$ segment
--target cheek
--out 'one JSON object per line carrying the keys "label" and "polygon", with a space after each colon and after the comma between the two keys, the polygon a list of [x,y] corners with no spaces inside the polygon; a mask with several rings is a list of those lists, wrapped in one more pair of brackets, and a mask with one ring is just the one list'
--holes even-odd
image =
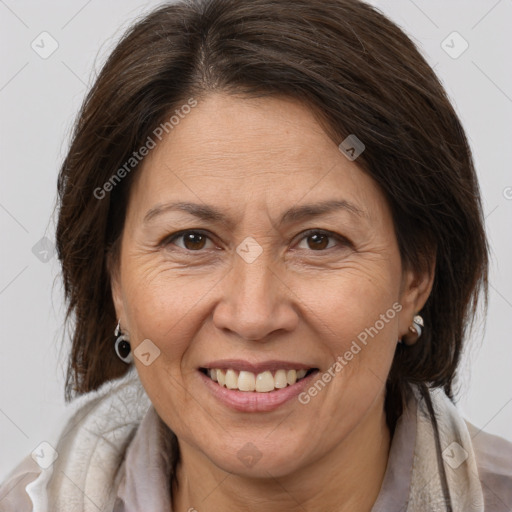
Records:
{"label": "cheek", "polygon": [[174,269],[169,270],[162,266],[153,264],[127,267],[126,280],[129,284],[126,287],[125,301],[130,321],[131,335],[134,339],[135,347],[144,339],[150,339],[161,351],[161,362],[168,366],[179,364],[191,341],[204,321],[209,290],[213,288],[218,280],[213,273],[189,276]]}
{"label": "cheek", "polygon": [[[354,265],[351,269],[309,286],[310,296],[315,301],[309,301],[303,311],[308,311],[308,322],[318,334],[318,347],[328,355],[327,367],[323,372],[327,383],[325,388],[318,382],[315,389],[323,389],[318,393],[311,387],[308,392],[317,420],[333,426],[334,431],[340,428],[349,430],[363,417],[374,402],[382,394],[395,351],[398,331],[398,319],[401,306],[398,301],[400,285],[390,267],[382,265],[379,272]],[[321,407],[325,402],[330,403],[333,407]],[[300,293],[305,296],[305,287]]]}
{"label": "cheek", "polygon": [[371,264],[352,264],[322,279],[310,280],[298,279],[294,288],[298,296],[304,299],[305,306],[303,310],[307,322],[318,335],[318,348],[327,355],[327,371],[334,375],[329,384],[331,400],[340,401],[356,410],[363,409],[368,405],[365,399],[372,400],[386,381],[395,351],[398,334],[398,320],[400,311],[398,274],[392,266],[382,261],[373,260]]}
{"label": "cheek", "polygon": [[[398,274],[393,267],[382,261],[371,265],[355,262],[333,272],[320,274],[314,279],[305,279],[299,276],[293,283],[293,289],[296,294],[306,306],[304,312],[311,311],[310,318],[312,322],[324,327],[323,332],[333,335],[342,334],[341,339],[355,338],[366,329],[378,322],[377,328],[387,333],[397,321],[397,306],[393,307],[398,302],[400,285]],[[386,315],[382,325],[381,315]]]}

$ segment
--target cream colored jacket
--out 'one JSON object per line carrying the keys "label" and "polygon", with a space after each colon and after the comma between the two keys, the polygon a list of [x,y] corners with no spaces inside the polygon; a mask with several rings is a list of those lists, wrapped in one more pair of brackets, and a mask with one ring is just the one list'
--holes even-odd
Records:
{"label": "cream colored jacket", "polygon": [[[54,447],[59,457],[52,463],[52,449],[29,455],[12,471],[0,486],[0,512],[172,512],[170,478],[176,451],[176,438],[159,417],[142,387],[134,368],[124,377],[106,384],[98,391],[90,395],[68,422]],[[432,424],[419,391],[415,391],[398,423],[392,441],[388,464],[381,490],[372,512],[444,512],[448,509],[443,495],[440,464],[444,467],[454,512],[510,512],[512,508],[512,443],[479,430],[461,418],[456,408],[441,390],[431,391],[431,398],[438,418],[442,457],[437,457]]]}

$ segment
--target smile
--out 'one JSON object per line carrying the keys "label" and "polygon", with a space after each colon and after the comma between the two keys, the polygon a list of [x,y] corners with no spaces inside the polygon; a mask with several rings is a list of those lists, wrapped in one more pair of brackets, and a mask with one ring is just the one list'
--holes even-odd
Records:
{"label": "smile", "polygon": [[[287,403],[293,404],[295,398],[308,387],[319,372],[318,368],[282,369],[268,369],[260,368],[258,372],[252,372],[248,370],[236,370],[232,368],[222,369],[201,367],[197,372],[208,393],[219,403],[235,411],[247,413],[260,413],[273,411],[283,406]],[[274,364],[263,364],[259,366],[274,366]],[[251,365],[245,364],[246,368]],[[280,368],[276,364],[275,368]]]}
{"label": "smile", "polygon": [[220,386],[229,389],[247,392],[266,393],[276,390],[282,389],[295,384],[317,370],[316,368],[294,370],[279,369],[274,371],[267,370],[257,374],[249,371],[229,369],[225,370],[223,369],[201,368],[200,371]]}

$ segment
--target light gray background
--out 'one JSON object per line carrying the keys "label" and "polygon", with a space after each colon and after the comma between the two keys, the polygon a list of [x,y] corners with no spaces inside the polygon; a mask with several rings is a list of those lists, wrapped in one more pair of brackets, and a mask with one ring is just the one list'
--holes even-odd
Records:
{"label": "light gray background", "polygon": [[[64,406],[63,393],[64,371],[67,346],[61,344],[64,312],[57,259],[43,244],[33,253],[33,247],[44,237],[54,241],[53,209],[55,202],[57,172],[66,150],[74,117],[95,74],[119,37],[134,19],[160,2],[79,0],[68,1],[0,0],[0,120],[1,175],[0,202],[1,265],[0,271],[0,480],[22,458],[34,450],[43,441],[53,441],[75,406]],[[512,111],[512,74],[510,64],[510,28],[512,24],[512,0],[454,0],[382,0],[373,2],[403,28],[417,43],[442,80],[459,113],[470,140],[481,184],[492,255],[490,301],[487,324],[474,331],[460,377],[460,407],[468,420],[488,431],[512,440],[512,342],[511,338],[512,298],[512,221],[512,148],[510,124]],[[448,55],[441,44],[455,30],[469,43],[469,48],[456,59]],[[58,49],[45,60],[31,48],[32,41],[48,50],[51,41],[40,33],[47,31],[58,42]],[[462,48],[460,40],[451,36],[445,44],[455,53]]]}

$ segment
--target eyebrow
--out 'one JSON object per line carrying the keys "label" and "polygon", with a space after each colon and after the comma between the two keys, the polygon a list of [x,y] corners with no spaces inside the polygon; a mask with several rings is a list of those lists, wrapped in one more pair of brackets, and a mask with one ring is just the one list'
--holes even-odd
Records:
{"label": "eyebrow", "polygon": [[[345,200],[329,200],[321,202],[292,207],[283,213],[278,223],[279,226],[288,223],[297,222],[308,218],[312,218],[338,211],[345,211],[357,217],[369,219],[367,212],[361,209],[352,203]],[[162,214],[171,211],[182,211],[194,216],[205,221],[223,223],[232,228],[233,224],[231,219],[221,211],[213,206],[188,202],[171,202],[173,203],[159,204],[149,210],[144,217],[143,222],[147,223]]]}

